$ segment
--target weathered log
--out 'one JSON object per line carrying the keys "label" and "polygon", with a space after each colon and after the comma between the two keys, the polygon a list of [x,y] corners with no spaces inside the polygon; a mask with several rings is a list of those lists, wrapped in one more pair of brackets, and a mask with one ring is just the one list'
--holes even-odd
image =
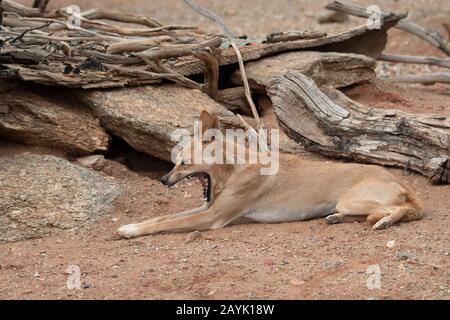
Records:
{"label": "weathered log", "polygon": [[[254,90],[265,91],[266,87],[270,82],[272,78],[285,74],[289,70],[296,70],[314,79],[318,85],[329,85],[336,88],[348,86],[357,83],[366,82],[374,78],[375,61],[367,56],[355,54],[309,51],[299,51],[279,54],[259,60],[246,63],[246,72],[250,85]],[[231,75],[231,83],[241,85],[242,81],[238,70]]]}
{"label": "weathered log", "polygon": [[104,129],[100,127],[99,121],[93,116],[89,109],[70,98],[70,92],[56,92],[52,89],[20,84],[14,84],[8,85],[0,84],[0,138],[6,139],[33,145],[39,145],[58,148],[74,155],[84,155],[98,151],[103,152],[108,149],[110,138]]}
{"label": "weathered log", "polygon": [[217,113],[223,126],[237,128],[242,126],[240,120],[233,113],[217,103],[200,90],[190,89],[174,84],[163,85],[147,86],[104,91],[98,90],[80,91],[76,94],[82,102],[88,105],[100,121],[103,127],[113,134],[122,138],[131,146],[140,151],[161,159],[170,161],[172,148],[178,143],[170,139],[174,129],[186,129],[192,133],[194,126],[194,121],[203,109]]}
{"label": "weathered log", "polygon": [[306,149],[329,156],[350,159],[359,161],[400,167],[416,171],[428,177],[432,183],[450,183],[450,119],[441,115],[425,114],[410,114],[396,110],[387,110],[368,108],[348,98],[342,93],[332,88],[326,87],[318,88],[314,81],[297,71],[289,71],[284,75],[273,79],[268,88],[268,93],[273,103],[274,109],[281,125],[287,135],[296,141],[303,143]]}

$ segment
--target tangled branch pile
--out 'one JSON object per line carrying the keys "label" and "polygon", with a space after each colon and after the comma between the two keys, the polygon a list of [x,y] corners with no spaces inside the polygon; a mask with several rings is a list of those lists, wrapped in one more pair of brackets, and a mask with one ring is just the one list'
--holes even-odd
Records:
{"label": "tangled branch pile", "polygon": [[[210,65],[214,59],[219,66],[238,62],[234,52],[230,47],[225,37],[203,33],[198,27],[179,25],[164,25],[144,15],[127,14],[95,9],[77,13],[73,7],[51,10],[26,7],[9,0],[0,0],[0,9],[3,18],[0,24],[0,78],[12,78],[54,86],[93,88],[120,87],[130,85],[154,84],[164,78],[180,82],[191,87],[199,85],[184,77],[205,72],[205,61]],[[348,46],[345,42],[364,35],[373,39],[378,30],[370,31],[365,26],[332,35],[315,32],[286,32],[271,34],[264,41],[250,40],[241,40],[243,61],[253,60],[267,55],[285,51],[312,48],[329,51],[326,47],[342,43],[342,47]],[[392,15],[385,18],[382,33],[404,16]],[[361,50],[350,47],[349,51],[371,55],[373,52],[357,52]]]}

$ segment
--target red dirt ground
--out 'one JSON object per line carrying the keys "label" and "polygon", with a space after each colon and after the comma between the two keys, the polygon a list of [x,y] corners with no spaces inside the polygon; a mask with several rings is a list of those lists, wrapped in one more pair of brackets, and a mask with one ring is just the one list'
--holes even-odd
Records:
{"label": "red dirt ground", "polygon": [[[195,182],[185,181],[170,190],[154,179],[169,170],[169,165],[141,156],[128,156],[127,167],[111,158],[102,173],[112,176],[123,187],[124,193],[115,203],[115,212],[89,229],[47,238],[0,245],[0,299],[265,299],[450,299],[450,228],[450,186],[431,186],[424,177],[397,169],[389,169],[415,191],[424,202],[426,215],[423,220],[396,225],[384,231],[373,231],[367,223],[328,225],[322,220],[292,223],[239,225],[202,233],[203,237],[189,244],[185,243],[186,234],[171,234],[150,236],[131,240],[119,240],[114,231],[122,225],[141,221],[161,214],[172,213],[196,206],[200,203],[201,186]],[[198,2],[209,6],[224,17],[237,31],[262,35],[270,29],[297,29],[315,25],[315,18],[326,1],[229,1],[221,3],[206,0]],[[383,108],[397,108],[409,112],[441,113],[449,116],[450,91],[448,86],[392,85],[379,81],[375,83],[347,89],[346,94],[362,103]],[[59,1],[50,1],[55,6],[77,2],[87,9],[93,6],[120,6],[128,11],[141,9],[166,23],[203,23],[180,1]],[[427,14],[444,12],[448,1],[386,1],[374,1],[392,9],[407,9],[419,18]],[[424,53],[431,55],[437,52],[427,45],[394,31],[389,51],[400,53],[408,42],[408,54]],[[84,289],[68,291],[66,270],[71,265],[79,265]],[[63,155],[53,150],[2,143],[0,147],[0,155],[27,151]],[[367,289],[367,267],[378,264],[381,271],[381,289]],[[305,153],[304,157],[332,161]],[[387,248],[387,242],[392,240],[396,242],[392,248]]]}

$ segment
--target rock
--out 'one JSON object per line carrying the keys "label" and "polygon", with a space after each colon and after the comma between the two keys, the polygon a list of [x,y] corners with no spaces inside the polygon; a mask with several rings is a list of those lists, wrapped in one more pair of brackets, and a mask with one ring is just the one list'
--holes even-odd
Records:
{"label": "rock", "polygon": [[[63,230],[76,230],[80,228],[89,226],[101,217],[111,212],[113,208],[112,203],[121,193],[119,186],[108,178],[104,177],[93,171],[76,165],[66,160],[52,156],[35,155],[25,153],[13,156],[4,156],[0,157],[0,212],[0,242],[16,241],[47,236],[59,233]],[[17,178],[21,170],[25,170],[27,174],[19,179]]]}
{"label": "rock", "polygon": [[290,281],[290,284],[294,286],[301,286],[306,282],[302,280],[298,280],[294,279]]}
{"label": "rock", "polygon": [[108,150],[110,138],[87,107],[78,101],[74,100],[68,91],[62,90],[55,90],[22,84],[2,84],[0,86],[0,136],[9,140],[28,144],[59,148],[71,154],[84,155],[99,151],[104,151]]}
{"label": "rock", "polygon": [[85,167],[99,171],[102,170],[106,162],[105,157],[102,155],[88,155],[90,156],[81,157],[76,159],[76,162],[81,165]]}
{"label": "rock", "polygon": [[405,250],[400,250],[396,252],[396,256],[398,260],[417,260],[417,256],[413,253],[409,251]]}
{"label": "rock", "polygon": [[[368,81],[374,78],[375,60],[364,55],[349,53],[323,52],[313,51],[297,51],[293,52],[283,53],[260,60],[249,62],[245,64],[247,77],[250,85],[253,89],[264,92],[272,79],[285,74],[289,70],[295,70],[313,79],[319,86],[324,85],[328,85],[337,88]],[[231,76],[231,82],[237,85],[242,85],[242,79],[238,69]]]}
{"label": "rock", "polygon": [[341,12],[333,11],[328,11],[328,12],[321,13],[317,19],[320,24],[335,23],[344,23],[349,21],[349,16],[346,14]]}
{"label": "rock", "polygon": [[187,237],[185,241],[186,244],[187,242],[187,244],[192,242],[196,240],[202,236],[201,231],[200,233],[197,229],[196,231],[191,232]]}
{"label": "rock", "polygon": [[386,246],[389,248],[393,248],[395,245],[395,240],[389,240],[391,241],[387,241]]}
{"label": "rock", "polygon": [[218,115],[224,127],[241,127],[242,123],[233,113],[220,105],[199,90],[186,88],[177,84],[159,85],[135,87],[104,91],[98,90],[81,92],[78,98],[86,103],[100,120],[103,127],[123,139],[135,149],[163,160],[170,161],[172,148],[179,142],[170,140],[172,133],[177,129],[186,129],[193,134],[194,122],[198,117],[201,110],[205,109]]}
{"label": "rock", "polygon": [[212,290],[206,294],[208,295],[206,296],[213,296],[216,292],[216,290]]}

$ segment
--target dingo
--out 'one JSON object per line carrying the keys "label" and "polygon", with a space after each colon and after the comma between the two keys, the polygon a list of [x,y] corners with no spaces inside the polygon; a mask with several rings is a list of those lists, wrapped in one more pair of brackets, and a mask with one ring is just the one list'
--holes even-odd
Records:
{"label": "dingo", "polygon": [[[384,168],[370,165],[307,161],[294,156],[283,155],[280,159],[279,169],[276,175],[260,175],[260,164],[196,164],[188,159],[184,159],[181,153],[172,171],[159,180],[166,185],[170,186],[185,178],[195,176],[201,181],[206,202],[202,207],[184,212],[159,217],[140,223],[123,226],[116,231],[121,237],[131,238],[165,232],[183,232],[221,228],[231,223],[255,222],[266,223],[275,223],[306,220],[323,217],[329,224],[367,220],[377,230],[387,228],[399,221],[408,221],[420,219],[423,215],[421,206],[413,193]],[[204,133],[207,129],[219,129],[218,117],[202,110],[200,117]],[[193,148],[190,144],[185,148]],[[203,148],[209,143],[205,142]]]}

